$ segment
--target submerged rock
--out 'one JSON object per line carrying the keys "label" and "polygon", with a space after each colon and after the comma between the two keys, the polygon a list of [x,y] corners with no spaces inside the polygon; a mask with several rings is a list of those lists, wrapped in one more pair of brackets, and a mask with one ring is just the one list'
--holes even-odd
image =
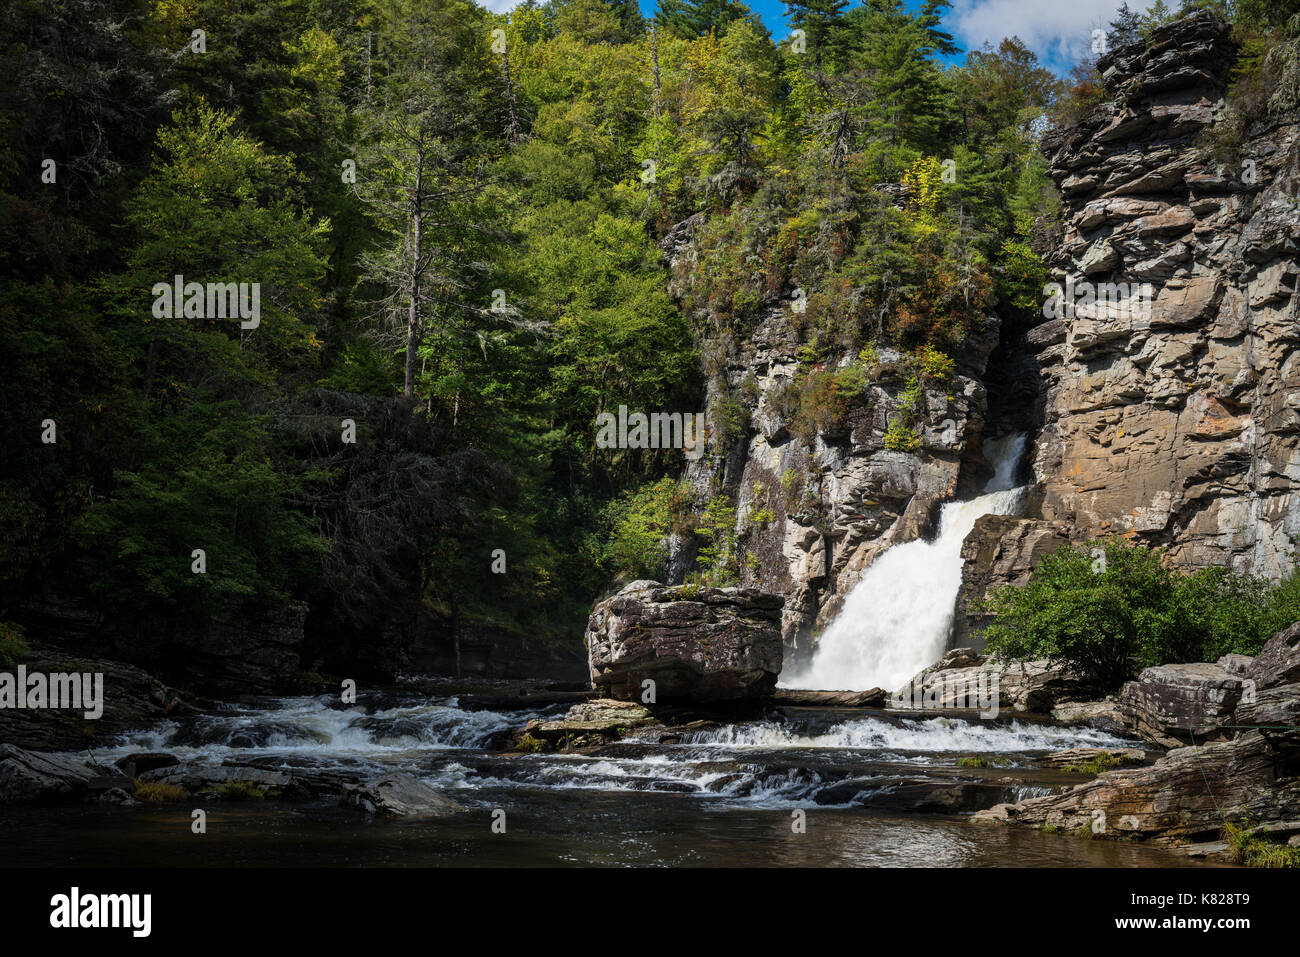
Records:
{"label": "submerged rock", "polygon": [[733,701],[767,696],[775,686],[782,664],[781,618],[783,598],[752,589],[673,587],[638,580],[594,607],[586,633],[592,684],[602,695],[621,700],[641,700],[646,679],[654,681],[655,701],[688,700],[699,702]]}
{"label": "submerged rock", "polygon": [[463,805],[444,796],[414,776],[404,772],[395,772],[364,784],[344,786],[339,801],[341,806],[353,808],[378,817],[391,818],[409,818],[443,816],[463,810]]}

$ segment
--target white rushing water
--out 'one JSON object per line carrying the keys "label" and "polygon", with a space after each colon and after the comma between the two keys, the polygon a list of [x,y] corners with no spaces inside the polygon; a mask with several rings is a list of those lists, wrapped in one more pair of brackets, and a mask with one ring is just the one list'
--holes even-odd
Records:
{"label": "white rushing water", "polygon": [[848,596],[839,615],[822,635],[811,663],[801,671],[782,675],[780,685],[791,688],[839,690],[896,689],[944,655],[952,623],[955,600],[961,583],[961,545],[980,516],[1017,514],[1027,489],[1014,487],[1015,474],[1027,440],[1023,434],[1014,434],[987,443],[986,452],[996,471],[978,498],[942,505],[938,532],[932,541],[916,540],[892,547],[875,560]]}

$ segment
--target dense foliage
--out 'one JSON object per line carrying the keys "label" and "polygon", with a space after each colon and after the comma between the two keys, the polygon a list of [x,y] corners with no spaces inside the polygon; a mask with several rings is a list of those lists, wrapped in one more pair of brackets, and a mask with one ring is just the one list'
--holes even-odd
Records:
{"label": "dense foliage", "polygon": [[[681,450],[597,447],[595,417],[618,409],[694,413],[712,376],[711,450],[746,430],[748,396],[721,377],[726,357],[770,310],[798,295],[806,371],[787,399],[804,435],[830,430],[862,395],[878,343],[907,355],[900,391],[950,374],[964,342],[995,311],[1012,327],[1034,322],[1045,270],[1032,241],[1053,205],[1038,145],[1061,85],[1016,38],[962,56],[942,24],[945,0],[792,1],[802,40],[775,39],[739,0],[666,0],[648,20],[631,0],[530,0],[503,16],[461,0],[9,0],[0,13],[0,428],[0,623],[33,598],[73,597],[109,617],[128,618],[143,604],[183,622],[205,620],[219,604],[307,602],[321,626],[370,635],[401,601],[427,615],[573,643],[591,600],[613,577],[663,573],[667,532],[693,538],[698,577],[725,582],[747,558],[727,491],[709,488],[693,505],[677,486]],[[258,324],[156,309],[154,287],[183,280],[260,285]],[[689,274],[668,277],[657,241],[692,214],[703,213]],[[906,403],[887,440],[901,452],[917,447]]]}
{"label": "dense foliage", "polygon": [[1065,546],[1040,562],[1025,586],[1003,586],[989,595],[985,610],[994,616],[984,633],[990,651],[1002,657],[1025,659],[1045,658],[1073,665],[1081,674],[1106,689],[1114,689],[1146,667],[1173,662],[1213,661],[1230,652],[1255,656],[1269,636],[1300,619],[1300,574],[1274,585],[1217,566],[1186,574],[1171,569],[1161,563],[1161,552],[1115,538],[1100,542]]}

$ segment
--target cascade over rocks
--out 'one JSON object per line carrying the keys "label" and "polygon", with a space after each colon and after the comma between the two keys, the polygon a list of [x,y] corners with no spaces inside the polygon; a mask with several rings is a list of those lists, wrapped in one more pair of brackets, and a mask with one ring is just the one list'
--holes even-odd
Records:
{"label": "cascade over rocks", "polygon": [[586,634],[592,684],[605,697],[640,702],[645,679],[654,680],[656,701],[687,699],[698,702],[733,701],[769,695],[781,670],[781,597],[746,588],[699,588],[688,586],[666,586],[650,581],[636,581],[594,607]]}
{"label": "cascade over rocks", "polygon": [[[720,489],[734,495],[737,511],[736,530],[752,560],[742,564],[740,584],[785,598],[780,625],[789,663],[805,664],[813,651],[813,635],[833,620],[844,599],[876,557],[891,546],[929,534],[937,505],[956,496],[963,457],[979,463],[987,397],[982,377],[999,340],[1000,320],[991,314],[953,358],[957,369],[949,384],[921,382],[918,447],[913,453],[885,449],[885,433],[904,403],[903,353],[880,346],[874,368],[866,370],[866,388],[845,418],[808,435],[799,431],[785,397],[801,373],[800,352],[804,345],[787,291],[765,303],[752,331],[719,349],[719,374],[710,379],[702,408],[726,401],[743,403],[747,426],[686,467],[684,481],[694,492],[697,512]],[[672,273],[670,292],[679,298],[695,279],[698,256],[693,243],[704,217],[697,214],[673,228],[660,244]],[[696,557],[686,541],[670,540],[669,584],[682,582]],[[856,360],[854,353],[834,356],[824,367],[830,371]]]}

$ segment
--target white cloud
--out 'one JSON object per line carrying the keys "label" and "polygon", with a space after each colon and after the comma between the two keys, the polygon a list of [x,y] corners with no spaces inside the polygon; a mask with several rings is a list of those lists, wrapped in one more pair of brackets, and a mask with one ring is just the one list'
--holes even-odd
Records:
{"label": "white cloud", "polygon": [[502,13],[510,11],[519,4],[523,0],[477,0],[478,4],[495,13]]}
{"label": "white cloud", "polygon": [[[944,21],[966,49],[978,49],[989,41],[995,46],[1005,37],[1018,36],[1043,60],[1056,64],[1072,63],[1091,50],[1093,29],[1107,27],[1122,0],[953,0],[953,8]],[[1144,12],[1155,0],[1129,0],[1129,7],[1136,12]]]}

